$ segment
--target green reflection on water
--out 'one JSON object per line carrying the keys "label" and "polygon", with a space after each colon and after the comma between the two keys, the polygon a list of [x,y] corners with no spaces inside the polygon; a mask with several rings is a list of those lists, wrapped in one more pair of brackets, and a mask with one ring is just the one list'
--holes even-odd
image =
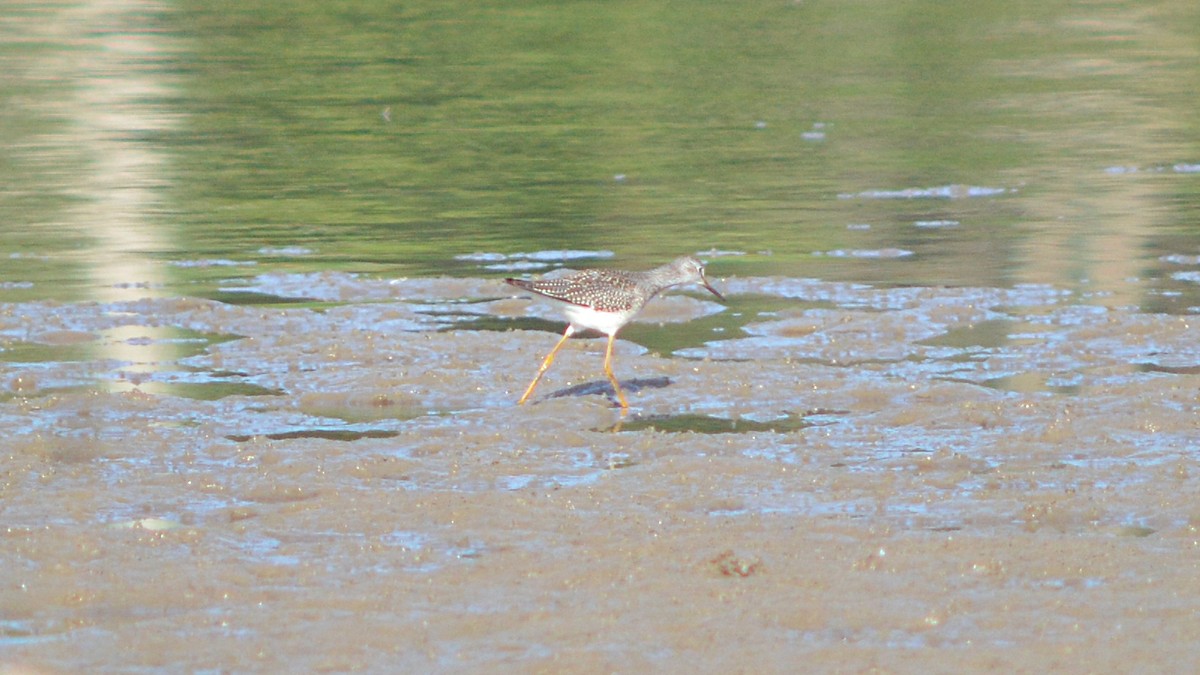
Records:
{"label": "green reflection on water", "polygon": [[[512,5],[415,3],[396,9],[309,4],[267,7],[228,3],[192,3],[173,17],[203,36],[186,92],[189,123],[165,142],[181,149],[177,187],[189,250],[223,251],[233,235],[249,251],[263,244],[312,246],[325,266],[351,261],[357,269],[436,271],[453,252],[563,248],[613,248],[628,267],[651,265],[681,252],[713,247],[774,252],[768,266],[796,273],[835,265],[808,253],[844,245],[846,216],[892,219],[893,205],[864,205],[834,200],[838,191],[955,179],[995,180],[994,169],[1014,162],[1018,148],[995,144],[983,156],[966,143],[948,163],[944,143],[970,132],[959,124],[932,128],[928,109],[919,122],[888,103],[899,96],[912,109],[939,98],[939,114],[980,112],[952,90],[966,81],[979,91],[979,73],[963,55],[979,32],[980,11],[922,13],[923,4],[880,12],[776,3],[676,5],[620,2]],[[859,139],[836,149],[803,135],[825,121],[837,124],[823,133]],[[892,33],[897,23],[911,24],[919,16],[919,40]],[[728,261],[731,270],[764,264]],[[888,35],[886,40],[856,39],[863,34]]]}
{"label": "green reflection on water", "polygon": [[785,433],[805,428],[814,425],[800,416],[788,415],[775,420],[763,421],[744,419],[729,419],[697,414],[681,414],[639,417],[619,423],[614,430],[629,432],[649,429],[666,433],[683,433],[687,432],[707,434],[746,433]]}
{"label": "green reflection on water", "polygon": [[138,385],[137,389],[149,394],[164,396],[174,396],[196,400],[213,401],[232,396],[279,396],[287,394],[283,390],[262,386],[247,382],[225,381],[216,381],[212,382],[146,382]]}
{"label": "green reflection on water", "polygon": [[[997,286],[1029,281],[1087,288],[1174,312],[1197,302],[1194,283],[1174,281],[1159,255],[1194,251],[1200,241],[1194,218],[1200,179],[1169,167],[1199,158],[1197,120],[1187,96],[1200,79],[1187,27],[1198,11],[1192,1],[1168,0],[1148,14],[1135,2],[1114,2],[1099,13],[1070,3],[921,1],[686,3],[249,3],[191,0],[154,10],[107,8],[102,30],[76,31],[94,18],[68,4],[13,10],[0,39],[0,138],[11,151],[1,159],[0,248],[20,255],[0,258],[5,299],[72,298],[126,283],[150,293],[213,295],[222,280],[273,271],[350,270],[382,275],[481,274],[473,264],[452,262],[456,253],[572,248],[613,250],[619,267],[650,267],[683,252],[715,248],[752,253],[719,261],[715,274],[802,276],[893,284]],[[955,185],[997,188],[992,197],[879,199],[871,193]],[[899,259],[812,255],[816,252],[892,248],[914,252]],[[256,267],[167,266],[171,260],[258,261]],[[1142,277],[1181,295],[1138,296]],[[931,230],[912,227],[917,220],[955,221],[959,227]],[[280,257],[262,249],[298,246],[312,252]],[[1113,166],[1142,169],[1130,175],[1105,172]]]}

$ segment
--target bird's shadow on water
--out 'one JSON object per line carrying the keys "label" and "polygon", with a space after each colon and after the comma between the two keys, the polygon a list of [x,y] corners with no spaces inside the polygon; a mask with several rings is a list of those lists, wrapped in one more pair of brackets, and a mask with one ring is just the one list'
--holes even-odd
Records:
{"label": "bird's shadow on water", "polygon": [[[553,392],[546,397],[553,398],[574,397],[601,394],[606,395],[614,404],[618,403],[611,383],[604,380],[598,381],[586,382]],[[671,385],[672,381],[668,376],[649,378],[639,378],[621,382],[620,385],[623,391],[629,393],[636,393],[645,389],[662,389]]]}

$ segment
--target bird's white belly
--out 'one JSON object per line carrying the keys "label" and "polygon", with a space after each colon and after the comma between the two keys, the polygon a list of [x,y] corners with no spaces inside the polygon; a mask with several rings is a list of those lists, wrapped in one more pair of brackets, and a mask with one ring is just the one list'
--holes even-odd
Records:
{"label": "bird's white belly", "polygon": [[607,335],[612,335],[626,323],[631,315],[627,312],[614,313],[599,311],[593,308],[576,305],[564,305],[564,312],[571,324],[579,329],[585,328],[595,330]]}

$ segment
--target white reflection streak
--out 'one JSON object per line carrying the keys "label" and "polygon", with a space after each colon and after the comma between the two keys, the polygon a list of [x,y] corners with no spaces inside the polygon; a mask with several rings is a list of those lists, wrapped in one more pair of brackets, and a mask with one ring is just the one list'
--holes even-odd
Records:
{"label": "white reflection streak", "polygon": [[[161,295],[166,279],[164,266],[153,254],[168,249],[165,225],[160,219],[165,158],[145,138],[147,134],[169,128],[169,117],[152,101],[164,99],[169,89],[163,71],[154,64],[165,51],[162,36],[146,29],[145,13],[159,10],[158,4],[134,1],[93,1],[61,15],[65,22],[75,24],[73,35],[84,35],[85,58],[73,61],[75,72],[66,75],[77,84],[66,112],[72,118],[62,141],[79,151],[87,168],[78,177],[78,189],[84,205],[69,212],[67,224],[94,246],[81,260],[91,275],[96,299],[103,303],[132,301]],[[120,363],[119,370],[104,377],[104,386],[111,390],[129,390],[179,356],[162,327],[133,324],[108,331],[99,357]]]}

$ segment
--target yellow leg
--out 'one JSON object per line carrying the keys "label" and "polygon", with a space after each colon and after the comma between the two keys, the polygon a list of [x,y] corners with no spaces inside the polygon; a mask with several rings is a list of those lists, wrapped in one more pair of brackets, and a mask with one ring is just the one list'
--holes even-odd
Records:
{"label": "yellow leg", "polygon": [[613,387],[623,412],[628,409],[628,404],[619,385],[618,381],[611,367],[611,361],[615,335],[610,335],[608,341],[604,363],[604,369],[607,376]]}
{"label": "yellow leg", "polygon": [[568,325],[562,337],[548,355],[544,359],[535,377],[522,396],[518,401],[518,405],[525,403],[527,399],[531,396],[536,386],[545,372],[546,372],[552,363],[557,353],[574,331],[572,326]]}

